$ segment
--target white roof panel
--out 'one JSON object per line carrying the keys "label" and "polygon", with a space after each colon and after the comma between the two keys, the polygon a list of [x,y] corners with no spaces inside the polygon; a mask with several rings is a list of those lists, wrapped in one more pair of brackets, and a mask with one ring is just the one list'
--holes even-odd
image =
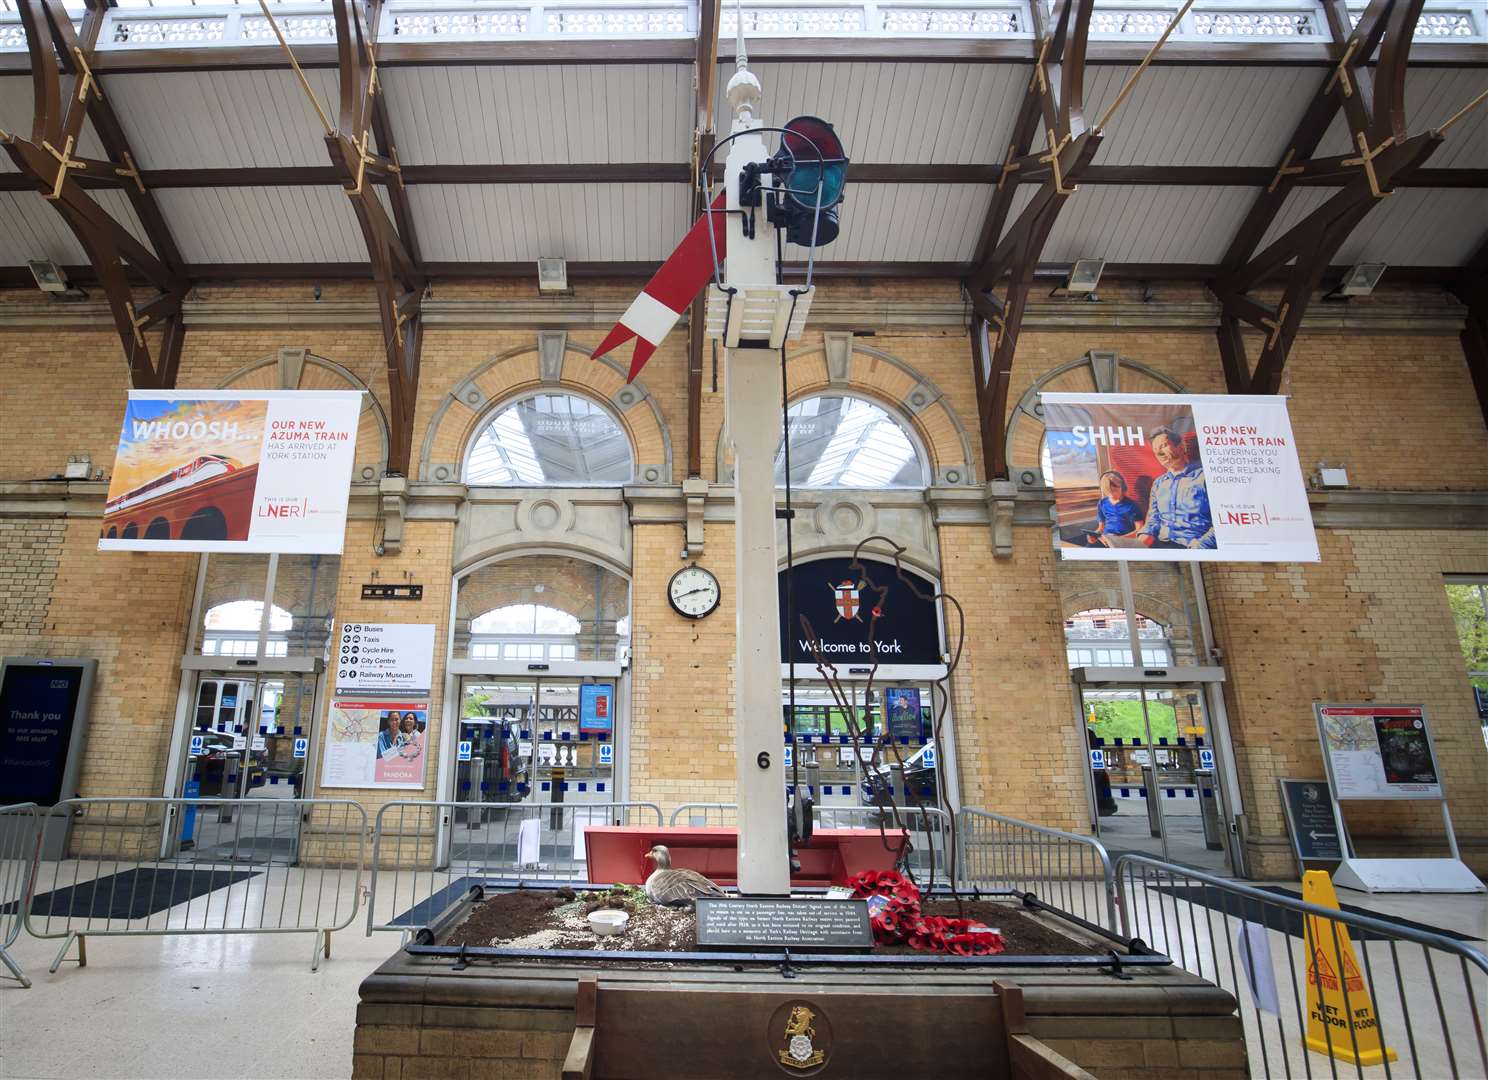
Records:
{"label": "white roof panel", "polygon": [[1058,262],[1097,257],[1113,263],[1217,263],[1256,195],[1255,188],[1100,185],[1083,185],[1069,200],[1052,229],[1043,254],[1043,261]]}
{"label": "white roof panel", "polygon": [[[80,265],[89,263],[88,256],[67,224],[47,199],[38,192],[0,192],[0,220],[6,224],[0,231],[0,265],[17,265],[32,259],[49,259],[62,265]],[[127,196],[118,190],[94,190],[89,192],[101,207],[147,247],[151,246]]]}
{"label": "white roof panel", "polygon": [[[994,188],[989,185],[963,184],[858,184],[849,186],[841,210],[841,233],[833,243],[817,249],[816,259],[833,262],[886,261],[965,262],[971,260]],[[789,246],[785,258],[793,261],[806,259],[806,249]]]}
{"label": "white roof panel", "polygon": [[[1488,68],[1481,66],[1475,68],[1412,68],[1406,76],[1406,119],[1410,136],[1418,134],[1446,120],[1488,87]],[[1488,168],[1488,110],[1480,106],[1461,120],[1447,133],[1444,143],[1425,163],[1425,167]],[[1318,156],[1330,156],[1357,150],[1350,140],[1347,123],[1340,112],[1319,146]],[[1484,47],[1484,58],[1488,61],[1488,47]]]}
{"label": "white roof panel", "polygon": [[[1488,234],[1488,200],[1480,189],[1406,189],[1379,201],[1343,244],[1333,262],[1340,265],[1376,261],[1399,266],[1453,266],[1463,264]],[[1264,249],[1336,193],[1335,189],[1304,188],[1292,191],[1257,251]]]}
{"label": "white roof panel", "polygon": [[[141,169],[325,166],[330,164],[321,123],[293,72],[282,70],[178,72],[138,75],[108,75],[104,84]],[[334,124],[338,108],[336,73],[327,69],[309,69],[305,73]]]}
{"label": "white roof panel", "polygon": [[320,262],[365,262],[368,254],[350,201],[338,187],[278,187],[262,188],[171,189],[158,191],[155,196],[187,263]]}
{"label": "white roof panel", "polygon": [[[30,138],[34,116],[34,104],[32,82],[28,76],[16,77],[0,77],[0,130]],[[77,152],[82,156],[103,159],[107,157],[90,120],[84,120]],[[0,172],[13,172],[17,171],[8,154],[0,153]],[[64,79],[64,92],[67,83]]]}
{"label": "white roof panel", "polygon": [[529,262],[540,257],[559,257],[575,261],[660,261],[670,254],[691,224],[690,191],[682,184],[585,184],[418,185],[407,188],[423,257],[431,262]]}
{"label": "white roof panel", "polygon": [[436,68],[419,67],[382,69],[390,121],[401,161],[407,164],[497,164],[622,162],[686,162],[690,156],[691,70],[683,65],[522,65]]}

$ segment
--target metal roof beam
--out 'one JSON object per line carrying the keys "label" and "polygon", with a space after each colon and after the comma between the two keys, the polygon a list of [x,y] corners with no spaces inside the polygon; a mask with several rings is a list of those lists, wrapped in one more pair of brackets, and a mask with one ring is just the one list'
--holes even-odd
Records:
{"label": "metal roof beam", "polygon": [[[1210,285],[1223,308],[1218,338],[1228,388],[1233,393],[1278,393],[1288,353],[1309,304],[1332,260],[1359,222],[1403,180],[1411,177],[1444,140],[1440,130],[1410,137],[1405,127],[1405,77],[1415,28],[1424,0],[1374,0],[1352,30],[1343,0],[1327,0],[1325,7],[1339,52],[1337,65],[1310,104],[1267,191],[1257,199],[1229,247],[1221,272]],[[1258,254],[1253,254],[1289,195],[1294,176],[1349,176],[1343,188]],[[1358,153],[1337,158],[1313,158],[1332,121],[1341,110]],[[1246,295],[1249,289],[1281,272],[1287,275],[1283,294],[1275,307]],[[1247,358],[1242,323],[1260,330],[1265,336],[1253,372]],[[1380,52],[1377,68],[1372,73],[1365,64],[1377,44]]]}
{"label": "metal roof beam", "polygon": [[[122,130],[94,72],[95,47],[106,10],[100,5],[89,6],[80,40],[60,0],[17,0],[26,37],[34,94],[32,138],[0,134],[0,142],[20,171],[22,181],[48,199],[87,253],[96,280],[103,288],[128,362],[133,386],[145,388],[174,388],[184,334],[180,306],[189,285],[180,271],[180,256],[160,211],[142,182]],[[85,175],[93,186],[123,186],[130,196],[153,250],[143,244],[87,194],[80,180]],[[111,161],[88,159],[74,155],[88,115]],[[157,289],[156,297],[138,308],[134,302],[133,279],[138,276]],[[153,356],[148,334],[160,329],[157,355]],[[66,94],[62,92],[62,71],[72,75]]]}

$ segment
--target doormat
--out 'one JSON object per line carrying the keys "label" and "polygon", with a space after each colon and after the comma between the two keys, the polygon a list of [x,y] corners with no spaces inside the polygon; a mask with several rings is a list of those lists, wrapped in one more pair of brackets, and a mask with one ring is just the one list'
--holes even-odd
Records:
{"label": "doormat", "polygon": [[[1300,939],[1305,937],[1303,913],[1287,908],[1265,905],[1206,886],[1170,886],[1150,884],[1147,888],[1228,916],[1233,920],[1245,919]],[[1344,903],[1339,906],[1345,912],[1409,929],[1441,935],[1458,941],[1469,942],[1479,939],[1441,927],[1429,925]],[[1387,940],[1378,935],[1344,923],[1354,941]],[[1300,893],[1278,886],[1261,886],[1262,891],[1294,899],[1301,899]],[[1134,903],[1134,911],[1141,911],[1140,905]]]}
{"label": "doormat", "polygon": [[[31,915],[61,918],[102,918],[139,919],[256,876],[254,871],[225,870],[215,871],[152,867],[117,873],[34,896],[31,908]],[[17,901],[12,901],[0,908],[4,912],[16,911]]]}

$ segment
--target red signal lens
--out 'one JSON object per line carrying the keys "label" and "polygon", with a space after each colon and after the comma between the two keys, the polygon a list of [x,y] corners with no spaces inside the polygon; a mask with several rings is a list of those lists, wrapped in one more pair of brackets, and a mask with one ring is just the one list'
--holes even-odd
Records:
{"label": "red signal lens", "polygon": [[822,160],[830,161],[846,157],[842,143],[830,123],[814,116],[803,116],[792,119],[784,125],[785,131],[782,136],[782,142],[786,149],[798,162],[805,163],[815,162],[819,151]]}

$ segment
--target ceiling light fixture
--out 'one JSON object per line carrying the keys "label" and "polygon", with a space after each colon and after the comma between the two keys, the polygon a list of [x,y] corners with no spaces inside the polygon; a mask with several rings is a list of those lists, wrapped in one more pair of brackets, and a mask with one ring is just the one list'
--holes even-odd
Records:
{"label": "ceiling light fixture", "polygon": [[28,266],[39,289],[49,293],[65,293],[69,291],[69,285],[65,274],[60,266],[48,259],[28,260]]}
{"label": "ceiling light fixture", "polygon": [[566,264],[566,260],[561,258],[539,258],[537,262],[538,268],[538,283],[539,291],[545,293],[563,293],[569,290]]}
{"label": "ceiling light fixture", "polygon": [[1361,263],[1353,266],[1345,273],[1335,295],[1347,297],[1356,296],[1367,296],[1374,291],[1387,268],[1386,263]]}

